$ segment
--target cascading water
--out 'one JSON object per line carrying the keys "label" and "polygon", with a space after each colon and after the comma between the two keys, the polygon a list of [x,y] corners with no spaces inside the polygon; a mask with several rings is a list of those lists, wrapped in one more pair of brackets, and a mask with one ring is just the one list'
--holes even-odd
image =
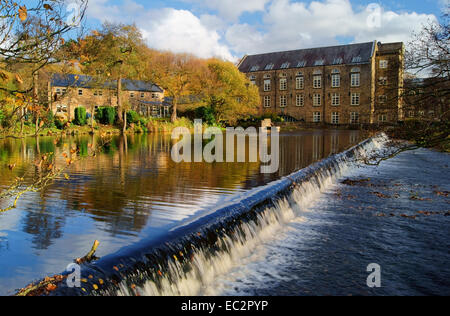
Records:
{"label": "cascading water", "polygon": [[83,268],[82,274],[85,279],[80,288],[68,288],[64,283],[51,295],[147,295],[151,296],[166,295],[177,295],[188,296],[201,295],[204,288],[213,283],[216,277],[222,275],[240,263],[241,259],[249,256],[257,245],[269,239],[282,229],[285,224],[295,219],[310,206],[322,191],[345,174],[346,170],[356,165],[358,159],[363,158],[370,152],[381,150],[388,139],[384,134],[370,139],[344,152],[331,157],[264,187],[251,191],[244,197],[237,197],[226,206],[214,211],[172,230],[169,234],[150,244],[141,243],[130,249],[126,249],[118,254],[107,257]]}

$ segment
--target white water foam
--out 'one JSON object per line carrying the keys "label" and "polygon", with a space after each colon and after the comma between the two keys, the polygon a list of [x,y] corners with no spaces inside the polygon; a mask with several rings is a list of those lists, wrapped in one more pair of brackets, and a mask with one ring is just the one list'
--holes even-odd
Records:
{"label": "white water foam", "polygon": [[264,244],[282,236],[289,223],[303,220],[302,213],[307,212],[324,191],[331,187],[341,178],[358,165],[355,160],[365,157],[367,153],[381,150],[387,141],[387,137],[383,135],[352,149],[352,154],[350,158],[343,154],[337,156],[332,168],[318,170],[311,179],[297,184],[291,194],[275,201],[274,206],[266,208],[263,212],[259,213],[256,220],[241,224],[241,229],[236,228],[233,232],[233,237],[227,236],[218,239],[217,244],[224,251],[216,252],[214,256],[206,249],[197,249],[191,263],[191,268],[187,273],[179,261],[169,261],[163,276],[154,275],[152,279],[159,279],[159,285],[149,279],[142,287],[130,288],[123,282],[119,285],[119,289],[116,294],[122,296],[138,295],[143,296],[181,296],[218,295],[222,289],[215,287],[215,281],[218,277],[226,275],[229,271],[238,269],[252,261],[261,260],[264,256]]}

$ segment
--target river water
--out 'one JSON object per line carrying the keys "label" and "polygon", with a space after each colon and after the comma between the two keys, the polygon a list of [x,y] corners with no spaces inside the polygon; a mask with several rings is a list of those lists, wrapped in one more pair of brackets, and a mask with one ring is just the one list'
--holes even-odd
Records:
{"label": "river water", "polygon": [[[195,216],[197,212],[220,205],[229,198],[279,179],[360,142],[362,138],[358,131],[308,131],[282,134],[280,138],[280,169],[276,174],[260,174],[260,163],[174,163],[169,155],[172,145],[169,135],[135,135],[127,138],[115,137],[106,150],[95,158],[88,158],[76,163],[68,172],[70,179],[59,178],[52,185],[40,192],[26,194],[19,201],[17,209],[0,214],[0,295],[10,295],[30,282],[61,272],[76,258],[86,254],[95,239],[101,242],[97,255],[101,257],[113,254],[144,239],[149,240],[162,236],[177,224]],[[61,159],[61,154],[76,145],[82,155],[87,152],[89,144],[96,143],[96,138],[89,136],[65,137],[55,143],[55,139],[50,137],[33,138],[22,140],[8,139],[0,141],[0,190],[5,190],[16,178],[25,176],[25,181],[31,182],[40,172],[33,164],[38,156],[53,152]],[[6,207],[10,201],[1,201],[0,208]],[[9,165],[15,165],[11,171]]]}

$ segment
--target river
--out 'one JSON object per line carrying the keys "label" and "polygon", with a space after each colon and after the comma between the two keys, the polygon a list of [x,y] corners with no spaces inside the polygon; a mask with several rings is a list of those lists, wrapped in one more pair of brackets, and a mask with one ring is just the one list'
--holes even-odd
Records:
{"label": "river", "polygon": [[[76,258],[86,254],[95,239],[101,243],[97,253],[99,257],[107,256],[143,241],[162,236],[179,223],[193,217],[200,211],[220,205],[233,196],[241,194],[279,179],[333,154],[338,153],[361,141],[362,137],[358,131],[326,131],[319,130],[280,134],[280,168],[276,174],[260,174],[260,163],[175,163],[171,160],[170,151],[173,144],[169,135],[134,135],[126,138],[115,136],[107,149],[95,158],[86,158],[75,164],[68,172],[70,180],[60,177],[51,185],[40,192],[26,194],[19,201],[17,209],[0,214],[0,295],[10,295],[30,282],[61,272]],[[24,177],[27,183],[39,176],[39,170],[33,165],[37,157],[54,152],[60,161],[62,153],[76,145],[83,156],[87,151],[88,145],[97,142],[94,136],[63,137],[57,142],[51,137],[0,140],[0,191],[8,187],[16,177]],[[6,207],[8,201],[1,201],[0,208]],[[16,166],[10,171],[9,165]]]}

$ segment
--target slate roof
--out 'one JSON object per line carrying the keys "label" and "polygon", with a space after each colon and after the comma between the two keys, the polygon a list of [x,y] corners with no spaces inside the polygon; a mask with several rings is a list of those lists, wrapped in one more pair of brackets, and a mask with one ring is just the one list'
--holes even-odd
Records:
{"label": "slate roof", "polygon": [[326,47],[305,49],[289,51],[252,55],[244,57],[239,66],[240,71],[246,73],[258,71],[263,71],[298,68],[318,66],[324,66],[344,64],[362,64],[369,63],[375,50],[375,41],[364,43]]}
{"label": "slate roof", "polygon": [[[67,74],[54,74],[52,77],[52,86],[63,87],[70,87],[90,89],[96,88],[100,88],[100,86],[105,89],[115,89],[117,86],[117,80],[108,81],[104,82],[100,85],[93,77],[85,75]],[[157,85],[152,83],[138,80],[122,79],[122,84],[123,90],[127,91],[150,92],[157,92],[162,93],[163,89]]]}

